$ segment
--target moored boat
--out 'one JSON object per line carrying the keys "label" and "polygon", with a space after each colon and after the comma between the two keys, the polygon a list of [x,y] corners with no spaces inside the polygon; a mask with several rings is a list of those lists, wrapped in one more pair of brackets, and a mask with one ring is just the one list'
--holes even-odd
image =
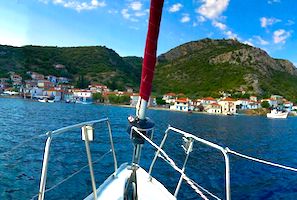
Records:
{"label": "moored boat", "polygon": [[269,113],[267,113],[267,118],[280,119],[284,119],[288,117],[288,112],[278,111],[280,110],[274,109]]}

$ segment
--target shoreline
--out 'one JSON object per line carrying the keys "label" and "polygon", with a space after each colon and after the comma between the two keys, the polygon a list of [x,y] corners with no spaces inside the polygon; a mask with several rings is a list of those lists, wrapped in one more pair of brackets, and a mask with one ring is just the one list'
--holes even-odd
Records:
{"label": "shoreline", "polygon": [[[234,115],[230,115],[233,116],[261,116],[266,117],[266,115],[269,111],[270,110],[266,109],[260,108],[262,109],[250,110],[242,110]],[[158,110],[163,111],[176,112],[188,114],[200,114],[205,115],[222,116],[226,116],[228,115],[220,114],[194,111],[188,112],[175,110],[171,110],[168,108],[156,106],[157,107],[148,107],[149,110]],[[135,106],[128,105],[122,104],[117,104],[97,103],[95,102],[91,104],[105,106],[114,106],[126,108],[135,108]],[[18,96],[0,95],[0,98],[11,99],[20,99],[32,101],[36,101],[35,100],[21,97],[22,96]],[[297,115],[296,115],[289,113],[289,116],[292,117],[296,117]],[[63,101],[59,101],[59,103],[66,103]]]}

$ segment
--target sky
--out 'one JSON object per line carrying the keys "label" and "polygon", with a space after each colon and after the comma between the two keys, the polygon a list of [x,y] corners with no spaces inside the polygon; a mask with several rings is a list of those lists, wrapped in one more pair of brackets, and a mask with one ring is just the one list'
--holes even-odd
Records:
{"label": "sky", "polygon": [[[69,46],[92,46],[96,45],[105,46],[114,50],[121,56],[143,56],[149,11],[150,0],[0,0],[0,44],[18,46],[31,45],[68,47]],[[194,41],[208,37],[214,39],[235,38],[241,42],[263,49],[273,57],[291,60],[297,68],[297,0],[165,0],[164,5],[158,47],[158,54],[164,53],[177,46],[190,41]]]}

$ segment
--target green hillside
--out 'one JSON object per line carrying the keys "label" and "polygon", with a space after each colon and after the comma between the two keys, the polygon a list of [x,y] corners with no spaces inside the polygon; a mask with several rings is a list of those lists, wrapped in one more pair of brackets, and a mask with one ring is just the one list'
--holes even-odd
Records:
{"label": "green hillside", "polygon": [[215,40],[205,39],[199,41],[187,43],[173,49],[166,53],[159,56],[154,82],[154,90],[158,93],[174,92],[177,93],[184,93],[189,96],[198,97],[213,96],[215,97],[220,96],[220,92],[227,92],[232,94],[244,91],[249,94],[253,94],[261,96],[267,96],[271,94],[279,94],[291,99],[297,99],[297,70],[290,62],[283,60],[272,59],[265,51],[240,43],[235,40]]}
{"label": "green hillside", "polygon": [[[0,46],[0,76],[5,76],[6,73],[10,71],[14,71],[24,76],[27,71],[33,71],[48,75],[64,76],[73,79],[74,81],[78,79],[80,75],[83,75],[88,81],[106,84],[113,89],[123,89],[126,87],[138,88],[139,79],[141,70],[138,63],[140,58],[135,57],[121,58],[114,50],[99,46],[83,47],[70,47],[66,48],[52,47],[26,46],[21,48],[6,46]],[[57,69],[54,67],[58,64],[65,66],[63,69]]]}

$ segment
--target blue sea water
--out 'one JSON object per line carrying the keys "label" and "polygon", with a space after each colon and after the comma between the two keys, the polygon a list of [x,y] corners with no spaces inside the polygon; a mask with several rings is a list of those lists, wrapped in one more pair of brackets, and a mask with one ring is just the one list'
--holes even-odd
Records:
{"label": "blue sea water", "polygon": [[[135,109],[114,106],[69,104],[59,103],[48,104],[19,99],[0,98],[0,199],[31,199],[38,193],[45,138],[36,138],[28,142],[19,148],[5,154],[4,152],[11,150],[23,141],[40,134],[66,126],[85,121],[99,119],[105,117],[110,117],[118,163],[131,162],[133,147],[126,132],[127,124],[127,116],[135,114]],[[284,120],[270,120],[264,117],[236,116],[220,116],[174,112],[154,110],[148,110],[148,116],[156,122],[156,128],[154,140],[158,145],[168,124],[192,133],[200,137],[245,154],[290,166],[297,167],[297,118],[291,117]],[[231,156],[231,190],[233,199],[297,199],[297,173],[290,172],[280,169],[263,165]],[[48,175],[47,188],[51,187],[78,170],[87,163],[85,147],[80,135],[80,131],[78,130],[54,137],[51,150]],[[224,200],[224,160],[220,153],[201,144],[195,143],[193,151],[189,159],[186,173],[199,184],[211,191]],[[46,193],[46,199],[82,199],[92,192],[88,167],[58,187]],[[178,174],[162,161],[158,160],[152,174],[157,178],[173,192],[177,184]],[[100,158],[109,148],[109,142],[106,127],[102,125],[97,125],[95,131],[95,140],[91,145],[93,160]],[[112,173],[113,163],[110,153],[100,162],[94,164],[97,186]],[[174,136],[170,136],[164,148],[173,159],[180,160],[176,162],[180,167],[185,156],[181,147],[182,141]],[[187,184],[183,183],[179,194],[178,199],[199,199],[199,197]],[[153,156],[153,150],[147,143],[142,152],[141,164],[147,170]]]}

